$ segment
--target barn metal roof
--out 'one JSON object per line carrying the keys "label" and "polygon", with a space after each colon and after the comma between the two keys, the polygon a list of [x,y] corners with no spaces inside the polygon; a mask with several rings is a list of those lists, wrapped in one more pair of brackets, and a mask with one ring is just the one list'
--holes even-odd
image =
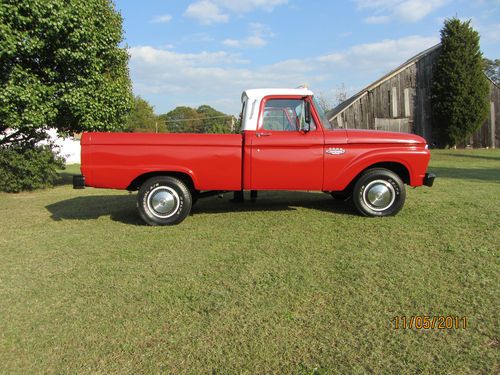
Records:
{"label": "barn metal roof", "polygon": [[336,107],[326,113],[329,120],[330,121],[345,110],[357,100],[362,97],[375,88],[396,75],[418,61],[423,57],[436,50],[441,47],[441,43],[427,49],[414,56],[395,69],[390,72],[376,81],[364,88],[356,94],[344,101]]}

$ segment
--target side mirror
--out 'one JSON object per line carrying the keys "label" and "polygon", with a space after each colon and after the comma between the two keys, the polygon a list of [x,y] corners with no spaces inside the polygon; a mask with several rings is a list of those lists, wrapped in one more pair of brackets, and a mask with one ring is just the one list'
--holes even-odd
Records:
{"label": "side mirror", "polygon": [[309,132],[310,130],[311,116],[311,107],[310,102],[306,100],[304,103],[305,103],[305,112],[304,117],[305,125],[303,130],[306,132]]}

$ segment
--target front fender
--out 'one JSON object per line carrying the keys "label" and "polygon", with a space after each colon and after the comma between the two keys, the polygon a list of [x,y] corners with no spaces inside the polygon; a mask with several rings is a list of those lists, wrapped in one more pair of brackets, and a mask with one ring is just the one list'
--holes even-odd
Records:
{"label": "front fender", "polygon": [[341,158],[336,158],[336,155],[325,155],[325,166],[324,191],[339,191],[343,190],[360,174],[365,170],[378,164],[385,163],[394,163],[398,164],[406,169],[408,173],[411,186],[422,186],[430,156],[429,151],[423,148],[418,147],[386,147],[374,149],[374,145],[356,145],[356,147],[348,148]]}

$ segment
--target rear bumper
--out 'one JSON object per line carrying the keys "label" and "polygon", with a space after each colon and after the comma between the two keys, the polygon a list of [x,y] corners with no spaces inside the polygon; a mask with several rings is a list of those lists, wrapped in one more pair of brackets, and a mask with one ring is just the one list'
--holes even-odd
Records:
{"label": "rear bumper", "polygon": [[73,188],[76,189],[84,189],[85,187],[85,177],[82,175],[77,175],[73,176]]}
{"label": "rear bumper", "polygon": [[436,177],[436,175],[432,173],[426,173],[424,178],[423,183],[425,186],[432,187],[435,179]]}

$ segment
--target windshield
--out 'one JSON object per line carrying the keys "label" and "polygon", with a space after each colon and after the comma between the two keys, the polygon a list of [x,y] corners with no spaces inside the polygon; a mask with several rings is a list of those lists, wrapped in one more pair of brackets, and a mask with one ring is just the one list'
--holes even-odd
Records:
{"label": "windshield", "polygon": [[314,104],[316,111],[319,116],[324,129],[327,130],[333,130],[333,126],[332,125],[328,120],[327,116],[315,97],[313,97]]}

